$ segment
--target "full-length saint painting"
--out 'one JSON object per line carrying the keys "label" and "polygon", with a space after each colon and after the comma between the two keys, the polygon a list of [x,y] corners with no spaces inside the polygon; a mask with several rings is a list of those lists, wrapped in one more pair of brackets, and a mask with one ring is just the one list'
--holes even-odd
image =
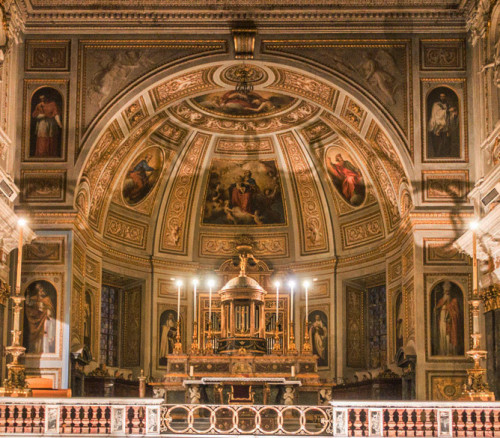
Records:
{"label": "full-length saint painting", "polygon": [[150,192],[158,181],[163,165],[163,156],[160,148],[150,148],[143,152],[137,157],[129,168],[126,174],[122,189],[123,198],[128,205],[135,205],[142,201]]}
{"label": "full-length saint painting", "polygon": [[47,281],[43,280],[39,280],[30,284],[26,290],[25,294],[24,327],[23,342],[27,354],[56,353],[56,325],[57,293],[55,287]]}
{"label": "full-length saint painting", "polygon": [[359,206],[364,202],[366,195],[366,191],[365,182],[361,171],[354,160],[345,150],[331,146],[325,153],[325,166],[335,187],[344,200],[353,206]]}
{"label": "full-length saint painting", "polygon": [[403,334],[404,326],[404,316],[403,297],[402,293],[399,293],[396,299],[394,312],[395,316],[395,350],[396,352],[403,347],[404,337],[404,332]]}
{"label": "full-length saint painting", "polygon": [[92,349],[92,298],[91,293],[87,290],[85,292],[84,315],[83,321],[84,329],[84,344],[88,347],[90,352]]}
{"label": "full-length saint painting", "polygon": [[35,92],[31,99],[30,147],[29,154],[30,158],[48,159],[55,158],[61,158],[63,153],[62,146],[62,140],[63,100],[61,94],[55,89],[51,87],[42,87]]}
{"label": "full-length saint painting", "polygon": [[279,225],[286,224],[280,177],[275,161],[270,160],[266,161],[257,160],[243,161],[235,161],[214,159],[211,165],[203,215],[203,224],[238,225]]}
{"label": "full-length saint painting", "polygon": [[231,91],[213,93],[197,97],[193,99],[195,103],[205,109],[220,115],[229,116],[259,116],[271,114],[287,108],[293,104],[296,100],[295,98],[273,92],[261,91],[254,91],[247,93],[243,93],[236,90],[229,90]]}
{"label": "full-length saint painting", "polygon": [[320,310],[315,310],[310,312],[308,317],[309,325],[309,330],[310,340],[312,347],[313,354],[318,355],[318,367],[328,367],[328,320],[326,314]]}
{"label": "full-length saint painting", "polygon": [[459,100],[457,94],[451,89],[447,87],[437,87],[428,94],[426,103],[427,119],[427,150],[426,155],[428,159],[439,158],[460,158],[461,154]]}
{"label": "full-length saint painting", "polygon": [[431,354],[437,356],[457,356],[464,355],[464,300],[462,291],[458,285],[448,280],[444,280],[435,285],[431,291],[430,295],[431,339]]}
{"label": "full-length saint painting", "polygon": [[177,330],[177,311],[169,309],[161,313],[159,321],[159,352],[158,356],[159,360],[159,366],[167,366],[167,355],[173,353],[176,340]]}

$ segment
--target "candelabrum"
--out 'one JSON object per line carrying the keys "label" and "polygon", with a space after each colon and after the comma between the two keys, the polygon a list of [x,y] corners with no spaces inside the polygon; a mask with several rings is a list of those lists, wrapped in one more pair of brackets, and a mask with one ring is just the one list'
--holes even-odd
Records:
{"label": "candelabrum", "polygon": [[209,355],[213,354],[214,347],[213,346],[212,326],[212,322],[210,321],[208,325],[208,330],[207,341],[205,349],[205,354]]}
{"label": "candelabrum", "polygon": [[178,354],[176,355],[182,354],[182,346],[180,332],[180,321],[178,318],[177,325],[176,342],[174,345],[173,355],[174,354]]}
{"label": "candelabrum", "polygon": [[278,325],[276,322],[276,327],[274,341],[273,350],[272,350],[274,354],[281,354],[281,347],[279,333],[278,329]]}
{"label": "candelabrum", "polygon": [[12,345],[5,348],[6,354],[12,356],[12,362],[7,364],[8,372],[7,378],[4,381],[4,385],[0,389],[0,396],[27,396],[31,395],[31,391],[27,386],[25,378],[25,365],[19,362],[19,358],[25,354],[25,347],[20,345],[20,340],[22,332],[20,329],[20,315],[22,307],[22,304],[25,298],[19,294],[17,294],[11,297],[14,303],[13,307],[14,321],[12,333]]}
{"label": "candelabrum", "polygon": [[310,342],[309,327],[309,321],[305,320],[305,327],[304,340],[302,348],[302,353],[307,354],[312,354],[312,347]]}
{"label": "candelabrum", "polygon": [[195,320],[193,323],[193,335],[191,347],[191,354],[194,355],[198,355],[200,352],[199,344],[198,343],[197,327],[197,323]]}
{"label": "candelabrum", "polygon": [[486,359],[487,351],[480,348],[481,338],[481,334],[477,329],[479,317],[479,306],[481,301],[476,298],[469,301],[472,308],[472,316],[474,331],[471,336],[472,340],[472,349],[466,353],[474,362],[474,366],[467,370],[467,382],[464,386],[463,395],[466,400],[475,401],[495,401],[494,393],[490,391],[488,383],[486,381],[486,369],[481,366],[481,361]]}
{"label": "candelabrum", "polygon": [[297,354],[298,352],[295,343],[294,328],[294,324],[292,321],[290,324],[290,330],[289,343],[288,352],[291,354]]}

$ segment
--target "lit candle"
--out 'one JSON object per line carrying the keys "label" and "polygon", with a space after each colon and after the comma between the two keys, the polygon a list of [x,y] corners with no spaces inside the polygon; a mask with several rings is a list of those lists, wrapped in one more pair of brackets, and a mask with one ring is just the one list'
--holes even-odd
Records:
{"label": "lit candle", "polygon": [[294,292],[295,282],[293,281],[289,281],[290,293],[290,299],[291,313],[290,318],[292,324],[294,321]]}
{"label": "lit candle", "polygon": [[278,281],[275,282],[276,292],[276,330],[278,330],[279,311],[279,292],[280,282]]}
{"label": "lit candle", "polygon": [[16,278],[16,287],[15,291],[18,296],[21,291],[21,276],[22,260],[23,238],[23,231],[27,221],[23,218],[19,218],[18,221],[19,232],[18,249],[17,267]]}
{"label": "lit candle", "polygon": [[197,279],[193,279],[194,293],[194,303],[193,307],[194,317],[194,322],[198,321],[197,320],[197,289],[198,281]]}
{"label": "lit candle", "polygon": [[303,286],[304,284],[305,292],[305,315],[306,323],[308,320],[308,313],[309,315],[308,306],[308,290],[310,285],[309,281],[304,281]]}
{"label": "lit candle", "polygon": [[209,324],[211,323],[212,319],[212,289],[215,283],[216,282],[212,279],[211,278],[208,282],[209,290]]}
{"label": "lit candle", "polygon": [[177,283],[178,291],[177,309],[177,318],[179,322],[180,320],[180,302],[181,292],[182,282],[181,280],[177,280],[176,285]]}

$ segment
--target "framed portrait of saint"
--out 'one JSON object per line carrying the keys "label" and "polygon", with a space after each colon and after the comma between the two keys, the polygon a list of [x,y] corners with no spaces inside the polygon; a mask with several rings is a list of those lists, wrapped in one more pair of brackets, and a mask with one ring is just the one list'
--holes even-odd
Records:
{"label": "framed portrait of saint", "polygon": [[431,288],[429,299],[430,303],[429,307],[430,327],[431,355],[451,357],[456,356],[464,356],[465,352],[464,308],[464,295],[460,287],[455,282],[448,280],[441,280]]}
{"label": "framed portrait of saint", "polygon": [[443,84],[428,80],[423,80],[422,85],[424,95],[422,104],[423,110],[423,128],[422,137],[424,145],[422,157],[424,162],[447,162],[466,161],[467,149],[467,132],[465,124],[465,82],[461,79],[449,84]]}
{"label": "framed portrait of saint", "polygon": [[56,353],[57,326],[57,292],[54,286],[49,282],[45,280],[38,280],[33,282],[27,287],[25,292],[24,323],[23,344],[26,349],[26,354],[33,354],[37,355],[46,354],[52,354]]}
{"label": "framed portrait of saint", "polygon": [[46,81],[36,80],[25,80],[25,94],[26,98],[25,109],[23,144],[23,160],[41,162],[64,161],[66,157],[67,110],[66,106],[67,90],[68,84],[66,80],[50,80]]}

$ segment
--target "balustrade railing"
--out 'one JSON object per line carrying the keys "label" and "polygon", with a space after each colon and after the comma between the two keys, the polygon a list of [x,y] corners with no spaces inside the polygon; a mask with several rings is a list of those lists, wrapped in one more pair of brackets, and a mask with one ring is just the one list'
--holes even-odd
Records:
{"label": "balustrade railing", "polygon": [[476,403],[392,402],[334,402],[326,406],[245,405],[163,404],[161,399],[112,399],[98,398],[42,399],[30,398],[22,399],[2,398],[0,402],[0,436],[9,437],[19,435],[55,437],[62,435],[111,436],[143,435],[148,436],[170,435],[174,436],[207,435],[298,436],[337,437],[500,437],[500,403]]}

